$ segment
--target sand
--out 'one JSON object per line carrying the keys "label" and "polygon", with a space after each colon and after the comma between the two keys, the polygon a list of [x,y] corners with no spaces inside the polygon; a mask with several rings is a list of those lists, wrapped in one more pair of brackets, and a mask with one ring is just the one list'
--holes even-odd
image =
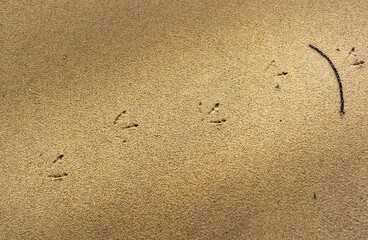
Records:
{"label": "sand", "polygon": [[[193,1],[128,0],[120,1],[15,1],[1,1],[0,150],[0,239],[368,239],[368,85],[367,81],[368,71],[368,5],[366,1],[240,1]],[[326,59],[307,45],[315,45],[330,58],[338,70],[343,86],[346,114],[340,115],[339,87],[333,71]]]}

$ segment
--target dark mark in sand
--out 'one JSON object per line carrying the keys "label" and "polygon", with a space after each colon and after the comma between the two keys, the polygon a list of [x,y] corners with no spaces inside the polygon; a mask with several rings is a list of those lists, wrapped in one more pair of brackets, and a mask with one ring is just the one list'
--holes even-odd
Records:
{"label": "dark mark in sand", "polygon": [[[332,62],[326,54],[325,54],[319,49],[311,44],[308,46],[317,52],[328,61],[329,64],[333,70],[335,75],[338,82],[340,93],[340,113],[341,115],[345,114],[344,108],[344,104],[343,89],[341,80],[337,70]],[[353,51],[356,49],[352,48],[352,52]]]}
{"label": "dark mark in sand", "polygon": [[123,114],[127,113],[126,112],[126,110],[123,111],[119,114],[118,115],[115,119],[114,122],[114,126],[116,124],[119,119],[122,115]]}
{"label": "dark mark in sand", "polygon": [[68,176],[68,173],[64,173],[66,172],[59,174],[52,174],[48,175],[49,178],[53,178],[55,180],[63,180],[64,177]]}
{"label": "dark mark in sand", "polygon": [[283,72],[285,71],[282,72],[276,75],[279,76],[284,76],[288,74],[288,72]]}
{"label": "dark mark in sand", "polygon": [[349,55],[355,51],[355,47],[352,47],[352,48],[349,53]]}
{"label": "dark mark in sand", "polygon": [[53,159],[53,163],[55,163],[60,160],[64,157],[64,154],[60,154],[54,161]]}
{"label": "dark mark in sand", "polygon": [[212,109],[207,113],[210,114],[214,112],[218,111],[218,109],[220,105],[219,101],[217,104],[216,102],[213,108],[212,106]]}
{"label": "dark mark in sand", "polygon": [[132,124],[131,124],[122,128],[126,129],[131,128],[135,128],[139,126],[138,124],[134,123]]}
{"label": "dark mark in sand", "polygon": [[359,61],[356,60],[352,65],[356,66],[363,65],[365,62],[363,60]]}
{"label": "dark mark in sand", "polygon": [[272,60],[268,66],[266,67],[265,71],[266,71],[272,66],[275,61],[276,60]]}
{"label": "dark mark in sand", "polygon": [[210,123],[217,124],[221,124],[226,122],[228,120],[224,119],[219,119],[221,120],[216,120],[210,121]]}

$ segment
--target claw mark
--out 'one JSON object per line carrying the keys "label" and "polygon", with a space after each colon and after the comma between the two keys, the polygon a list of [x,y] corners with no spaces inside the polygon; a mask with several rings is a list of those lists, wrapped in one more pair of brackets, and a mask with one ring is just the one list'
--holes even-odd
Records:
{"label": "claw mark", "polygon": [[126,129],[131,128],[135,128],[139,126],[138,124],[135,123],[128,125],[122,128]]}
{"label": "claw mark", "polygon": [[215,103],[214,107],[207,113],[210,114],[214,112],[218,111],[218,110],[220,103]]}
{"label": "claw mark", "polygon": [[356,66],[363,65],[365,62],[363,60],[359,61],[356,60],[352,65]]}
{"label": "claw mark", "polygon": [[352,48],[349,53],[349,55],[353,53],[355,51],[355,47],[352,47]]}
{"label": "claw mark", "polygon": [[53,178],[53,180],[63,180],[64,177],[68,176],[68,173],[62,172],[64,173],[58,174],[52,174],[48,175],[49,178]]}
{"label": "claw mark", "polygon": [[272,66],[275,61],[276,60],[272,60],[268,66],[266,67],[265,71],[266,71]]}
{"label": "claw mark", "polygon": [[282,72],[277,74],[277,76],[283,76],[284,74],[284,76],[288,74],[288,72],[286,72],[282,71]]}
{"label": "claw mark", "polygon": [[114,121],[114,126],[116,124],[119,119],[122,115],[123,114],[127,113],[126,112],[126,110],[123,111],[116,117]]}
{"label": "claw mark", "polygon": [[202,106],[202,102],[199,102],[198,107],[199,112],[202,113],[201,106]]}
{"label": "claw mark", "polygon": [[224,119],[219,119],[221,120],[216,120],[210,121],[210,123],[217,124],[222,124],[226,122],[228,120]]}
{"label": "claw mark", "polygon": [[[323,57],[327,60],[333,70],[335,75],[338,82],[340,93],[340,113],[341,115],[345,114],[344,107],[343,89],[341,80],[337,70],[332,62],[326,54],[325,54],[319,49],[311,44],[308,46],[316,51]],[[352,48],[351,52],[355,50],[356,49]]]}
{"label": "claw mark", "polygon": [[352,47],[348,54],[347,55],[344,60],[345,60],[351,55],[356,56],[356,54],[354,53],[356,49],[354,48],[356,47]]}
{"label": "claw mark", "polygon": [[54,161],[53,159],[53,163],[55,163],[62,159],[64,156],[64,154],[60,154]]}
{"label": "claw mark", "polygon": [[32,94],[40,96],[40,94],[34,91],[30,88],[28,88],[28,91]]}

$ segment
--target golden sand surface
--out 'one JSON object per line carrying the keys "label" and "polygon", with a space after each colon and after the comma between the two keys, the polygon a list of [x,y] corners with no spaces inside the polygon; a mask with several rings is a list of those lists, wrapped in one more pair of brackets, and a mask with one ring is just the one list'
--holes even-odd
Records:
{"label": "golden sand surface", "polygon": [[[368,4],[367,0],[345,1],[318,1],[290,0],[268,1],[243,0],[212,1],[178,0],[68,1],[2,0],[0,7],[1,50],[0,109],[0,239],[266,239],[368,239],[368,65]],[[338,83],[329,62],[310,46],[315,45],[330,58],[341,77],[345,102],[345,115],[339,114],[340,100]]]}

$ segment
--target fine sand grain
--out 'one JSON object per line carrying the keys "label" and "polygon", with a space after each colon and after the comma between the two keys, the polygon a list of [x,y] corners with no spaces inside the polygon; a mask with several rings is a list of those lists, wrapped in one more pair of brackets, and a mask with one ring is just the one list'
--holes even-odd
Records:
{"label": "fine sand grain", "polygon": [[[368,4],[367,0],[343,1],[321,1],[290,0],[268,1],[242,0],[212,1],[177,0],[69,1],[3,0],[0,4],[0,65],[0,239],[199,239],[368,239]],[[310,48],[310,44],[321,50],[330,60],[340,77],[344,100],[344,114],[340,113],[341,103],[338,80],[326,57]]]}

